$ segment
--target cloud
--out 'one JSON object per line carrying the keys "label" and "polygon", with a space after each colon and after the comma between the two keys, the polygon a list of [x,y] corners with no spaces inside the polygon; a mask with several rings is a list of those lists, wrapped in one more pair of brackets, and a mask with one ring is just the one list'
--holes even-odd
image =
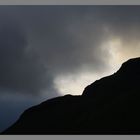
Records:
{"label": "cloud", "polygon": [[[134,48],[134,52],[139,50],[139,47],[135,47],[139,42],[140,33],[139,32],[140,14],[139,16],[140,11],[138,6],[99,6],[0,6],[0,17],[4,24],[0,24],[0,64],[1,68],[0,73],[0,87],[10,90],[14,90],[20,93],[38,95],[43,92],[46,92],[48,97],[53,96],[57,96],[60,92],[56,89],[55,80],[61,75],[66,76],[82,72],[101,73],[108,70],[110,66],[109,61],[111,59],[111,55],[109,49],[103,45],[112,39],[117,38],[121,39],[121,46],[114,46],[118,47],[118,51],[124,56]],[[8,23],[5,19],[9,19]],[[124,52],[127,48],[127,53]]]}
{"label": "cloud", "polygon": [[48,73],[47,68],[45,68],[41,63],[39,58],[34,53],[29,51],[29,46],[28,41],[24,32],[18,25],[18,24],[12,22],[10,23],[5,22],[5,24],[1,24],[0,27],[0,78],[0,88],[3,89],[25,94],[39,94],[43,88],[47,88],[48,86],[48,90],[52,91],[52,89],[55,95],[56,93],[54,88],[52,88],[53,83],[52,79],[54,78]]}

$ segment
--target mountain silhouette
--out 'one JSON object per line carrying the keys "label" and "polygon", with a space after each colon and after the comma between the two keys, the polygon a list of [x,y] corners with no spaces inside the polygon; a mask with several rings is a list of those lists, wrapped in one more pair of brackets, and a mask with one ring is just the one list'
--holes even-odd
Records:
{"label": "mountain silhouette", "polygon": [[140,134],[140,73],[140,58],[133,58],[122,64],[121,68],[114,74],[100,79],[85,88],[82,95],[77,96],[67,95],[51,99],[25,110],[18,120],[12,126],[5,130],[2,134]]}

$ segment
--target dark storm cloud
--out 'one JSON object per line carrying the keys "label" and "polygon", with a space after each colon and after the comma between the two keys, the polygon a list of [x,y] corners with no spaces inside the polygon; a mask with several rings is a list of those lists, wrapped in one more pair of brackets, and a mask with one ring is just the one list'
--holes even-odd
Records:
{"label": "dark storm cloud", "polygon": [[[59,7],[40,7],[37,9],[32,9],[31,14],[23,15],[28,19],[28,23],[23,22],[27,25],[27,29],[29,24],[34,23],[33,28],[28,30],[30,35],[31,45],[33,49],[36,49],[37,53],[39,53],[41,57],[44,62],[54,75],[58,75],[59,73],[63,73],[63,74],[68,72],[72,73],[79,70],[84,69],[88,69],[91,67],[93,71],[100,71],[106,64],[103,62],[105,61],[102,57],[106,58],[107,56],[105,52],[100,48],[101,41],[106,39],[106,35],[102,30],[103,27],[101,23],[88,22],[87,12],[86,14],[87,8],[75,7],[65,7],[61,6]],[[32,17],[35,13],[36,16]],[[39,18],[39,20],[35,19]]]}
{"label": "dark storm cloud", "polygon": [[[123,40],[121,41],[128,42],[126,41],[133,42],[135,40],[137,40],[138,42],[140,35],[140,26],[139,28],[140,22],[140,7],[138,6],[110,6],[106,7],[104,6],[103,8],[99,8],[97,12],[99,15],[97,19],[98,21],[98,18],[100,23],[101,21],[104,25],[105,28],[106,26],[109,30],[109,33],[113,35],[113,36],[117,36],[121,38]],[[91,9],[90,13],[92,11]]]}
{"label": "dark storm cloud", "polygon": [[[122,41],[127,42],[134,39],[139,40],[140,35],[139,31],[140,17],[140,10],[139,6],[131,6],[125,7],[121,6],[117,7],[111,6],[0,6],[0,17],[4,24],[0,25],[0,63],[1,67],[0,74],[0,84],[1,88],[11,89],[23,93],[40,93],[41,91],[46,89],[51,94],[56,94],[57,92],[53,83],[55,78],[60,74],[66,75],[68,73],[74,73],[82,71],[91,71],[94,73],[102,72],[108,68],[108,61],[110,57],[108,50],[103,48],[102,44],[112,37],[118,37],[122,39]],[[6,21],[5,19],[12,20],[12,23]]]}
{"label": "dark storm cloud", "polygon": [[[29,49],[29,45],[27,41],[28,41],[24,32],[17,23],[14,22],[8,19],[8,20],[3,19],[3,23],[0,23],[0,87],[3,89],[10,90],[21,93],[27,93],[34,94],[39,93],[42,89],[47,87],[48,85],[48,90],[52,91],[52,85],[53,85],[52,80],[53,78],[49,74],[47,70],[41,63],[39,58],[32,52],[30,53]],[[56,91],[54,90],[53,90],[54,93]]]}

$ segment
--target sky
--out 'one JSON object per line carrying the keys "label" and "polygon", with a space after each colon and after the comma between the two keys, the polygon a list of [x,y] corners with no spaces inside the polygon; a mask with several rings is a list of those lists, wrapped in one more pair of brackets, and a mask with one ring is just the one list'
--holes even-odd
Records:
{"label": "sky", "polygon": [[138,57],[140,56],[140,6],[0,6],[0,131],[2,131],[14,122],[25,109],[48,99],[66,94],[81,95],[85,87],[96,80],[108,75],[112,74],[118,70],[123,62],[131,58]]}

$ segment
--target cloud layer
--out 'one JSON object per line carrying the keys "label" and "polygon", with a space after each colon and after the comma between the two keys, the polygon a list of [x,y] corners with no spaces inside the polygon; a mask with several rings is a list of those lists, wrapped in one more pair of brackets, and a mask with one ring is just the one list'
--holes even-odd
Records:
{"label": "cloud layer", "polygon": [[61,75],[65,76],[68,75],[83,72],[101,73],[110,68],[109,60],[111,59],[110,48],[104,47],[104,44],[109,41],[114,40],[114,38],[119,38],[121,42],[121,46],[118,46],[118,52],[124,56],[131,52],[133,47],[133,53],[138,52],[139,48],[140,28],[139,29],[140,19],[140,10],[139,6],[63,6],[0,6],[0,16],[2,23],[0,23],[0,67],[1,65],[0,74],[0,87],[9,91],[14,91],[19,93],[39,95],[41,93],[45,91],[48,97],[56,96],[60,93],[56,88],[54,82],[57,77]]}

